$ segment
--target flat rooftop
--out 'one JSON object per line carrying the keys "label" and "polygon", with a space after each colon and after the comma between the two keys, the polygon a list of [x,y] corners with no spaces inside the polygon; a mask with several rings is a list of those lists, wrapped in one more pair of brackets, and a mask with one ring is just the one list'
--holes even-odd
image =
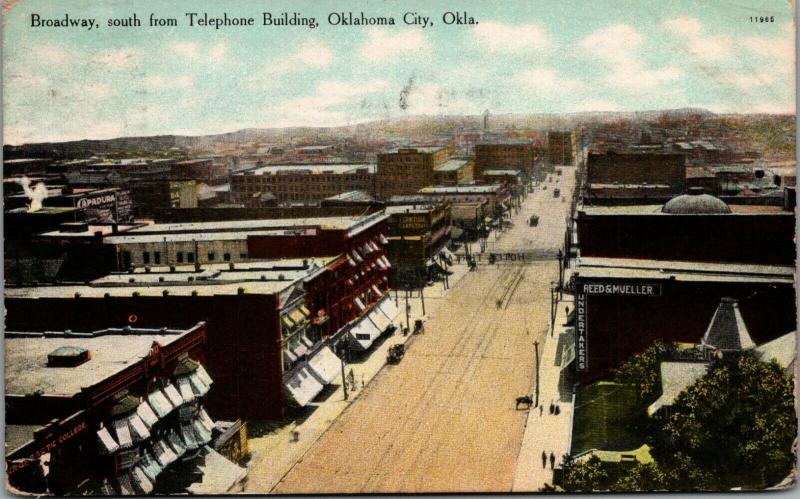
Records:
{"label": "flat rooftop", "polygon": [[651,279],[656,280],[672,279],[689,282],[704,281],[733,282],[776,283],[794,284],[794,266],[786,266],[675,261],[588,257],[579,257],[575,272],[581,278]]}
{"label": "flat rooftop", "polygon": [[[82,231],[73,231],[61,229],[40,234],[39,237],[79,238],[94,237],[99,232],[103,237],[114,233],[113,225],[88,225],[86,230]],[[117,227],[117,231],[123,233],[139,226],[139,224],[119,224]]]}
{"label": "flat rooftop", "polygon": [[169,267],[151,267],[149,272],[143,268],[138,268],[133,272],[112,273],[86,284],[41,286],[35,287],[7,287],[4,294],[8,298],[75,298],[76,294],[86,298],[117,297],[132,297],[134,292],[141,296],[163,296],[165,291],[172,296],[193,296],[237,295],[241,287],[246,294],[278,294],[304,280],[312,277],[323,271],[337,256],[318,258],[242,262],[234,264],[233,269],[227,264],[202,265],[199,271],[189,265],[177,266],[173,272]]}
{"label": "flat rooftop", "polygon": [[469,161],[464,159],[451,159],[441,164],[434,168],[435,171],[453,171],[458,170],[464,167]]}
{"label": "flat rooftop", "polygon": [[128,232],[126,236],[148,235],[189,234],[221,232],[242,232],[288,230],[317,229],[354,231],[385,219],[386,217],[378,212],[370,215],[360,216],[317,217],[286,219],[269,219],[174,223],[157,223],[144,226]]}
{"label": "flat rooftop", "polygon": [[[128,332],[121,329],[111,329],[89,332],[83,335],[60,332],[31,333],[7,331],[5,335],[5,395],[31,395],[37,393],[44,395],[71,396],[80,393],[81,389],[90,387],[127,368],[148,355],[153,342],[166,346],[192,332],[195,328],[187,330],[164,329],[160,330],[131,328]],[[91,360],[74,367],[47,367],[47,355],[58,348],[66,346],[84,348],[90,352]]]}
{"label": "flat rooftop", "polygon": [[[644,215],[663,214],[661,210],[664,204],[649,204],[647,205],[594,206],[586,206],[578,207],[578,211],[592,216],[605,215]],[[727,204],[733,214],[745,215],[750,214],[769,214],[793,216],[793,213],[785,210],[779,206],[757,205],[747,205]],[[729,214],[698,214],[709,216],[731,215]]]}
{"label": "flat rooftop", "polygon": [[521,176],[522,172],[517,169],[488,169],[483,171],[483,175],[492,176]]}
{"label": "flat rooftop", "polygon": [[422,188],[418,192],[422,194],[459,194],[463,193],[476,194],[492,194],[502,189],[502,184],[490,184],[488,185],[472,185],[450,186],[430,186]]}
{"label": "flat rooftop", "polygon": [[234,174],[238,176],[257,175],[273,175],[295,173],[304,174],[341,174],[356,173],[357,171],[366,169],[368,173],[375,173],[376,169],[375,164],[365,163],[350,163],[346,164],[337,163],[333,164],[296,164],[268,165],[246,171],[241,171]]}
{"label": "flat rooftop", "polygon": [[380,154],[403,154],[424,153],[428,154],[436,152],[445,149],[446,146],[415,146],[405,146],[394,148],[383,152]]}
{"label": "flat rooftop", "polygon": [[475,145],[528,145],[533,144],[533,139],[527,138],[504,138],[500,139],[490,139],[478,141]]}

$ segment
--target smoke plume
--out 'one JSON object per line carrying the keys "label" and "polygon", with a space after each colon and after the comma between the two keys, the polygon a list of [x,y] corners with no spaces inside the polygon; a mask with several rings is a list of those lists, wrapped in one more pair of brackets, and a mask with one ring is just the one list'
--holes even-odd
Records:
{"label": "smoke plume", "polygon": [[29,200],[28,212],[35,212],[41,210],[43,201],[48,197],[48,192],[44,183],[38,182],[32,189],[30,179],[25,176],[20,179],[16,179],[16,182],[22,186],[24,193]]}

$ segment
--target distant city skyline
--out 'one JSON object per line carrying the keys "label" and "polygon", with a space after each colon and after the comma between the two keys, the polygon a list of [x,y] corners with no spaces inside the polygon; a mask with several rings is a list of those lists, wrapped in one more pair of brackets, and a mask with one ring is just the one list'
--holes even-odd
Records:
{"label": "distant city skyline", "polygon": [[[795,47],[792,6],[782,1],[763,1],[747,7],[725,2],[628,3],[623,1],[482,3],[464,2],[432,6],[428,3],[304,2],[259,4],[245,1],[218,3],[201,0],[191,3],[74,1],[66,4],[35,0],[15,4],[4,14],[4,144],[163,134],[212,134],[253,127],[334,126],[412,115],[479,115],[487,108],[493,113],[560,113],[602,111],[626,111],[699,107],[716,112],[794,113],[795,105]],[[209,17],[254,17],[254,27],[188,27],[186,12],[208,13]],[[333,26],[328,23],[329,12],[351,12],[357,17],[363,12],[366,17],[394,17],[396,26]],[[261,26],[263,12],[314,17],[318,28]],[[45,19],[95,18],[100,29],[30,27],[33,13]],[[441,15],[451,7],[478,20],[478,25],[444,25]],[[130,17],[134,12],[143,24],[140,28],[108,28],[106,19]],[[147,28],[150,14],[178,19],[178,28]],[[431,19],[433,27],[406,26],[402,16],[408,11]],[[751,22],[765,16],[774,22]]]}

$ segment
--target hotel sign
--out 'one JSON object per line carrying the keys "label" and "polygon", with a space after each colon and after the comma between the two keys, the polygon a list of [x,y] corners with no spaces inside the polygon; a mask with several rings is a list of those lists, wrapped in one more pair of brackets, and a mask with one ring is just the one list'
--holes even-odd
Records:
{"label": "hotel sign", "polygon": [[661,283],[638,283],[634,284],[618,283],[599,283],[583,283],[578,287],[575,301],[576,309],[576,357],[577,371],[582,372],[588,371],[588,346],[587,323],[587,299],[589,295],[622,296],[636,296],[657,297],[662,295]]}

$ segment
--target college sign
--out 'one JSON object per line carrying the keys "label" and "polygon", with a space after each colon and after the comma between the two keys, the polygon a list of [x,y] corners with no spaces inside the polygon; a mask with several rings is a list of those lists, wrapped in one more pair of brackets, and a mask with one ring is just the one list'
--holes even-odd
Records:
{"label": "college sign", "polygon": [[656,297],[661,296],[662,290],[660,283],[608,283],[597,282],[593,283],[581,283],[576,291],[576,357],[577,371],[582,372],[588,371],[587,299],[589,295],[624,296],[635,296]]}

